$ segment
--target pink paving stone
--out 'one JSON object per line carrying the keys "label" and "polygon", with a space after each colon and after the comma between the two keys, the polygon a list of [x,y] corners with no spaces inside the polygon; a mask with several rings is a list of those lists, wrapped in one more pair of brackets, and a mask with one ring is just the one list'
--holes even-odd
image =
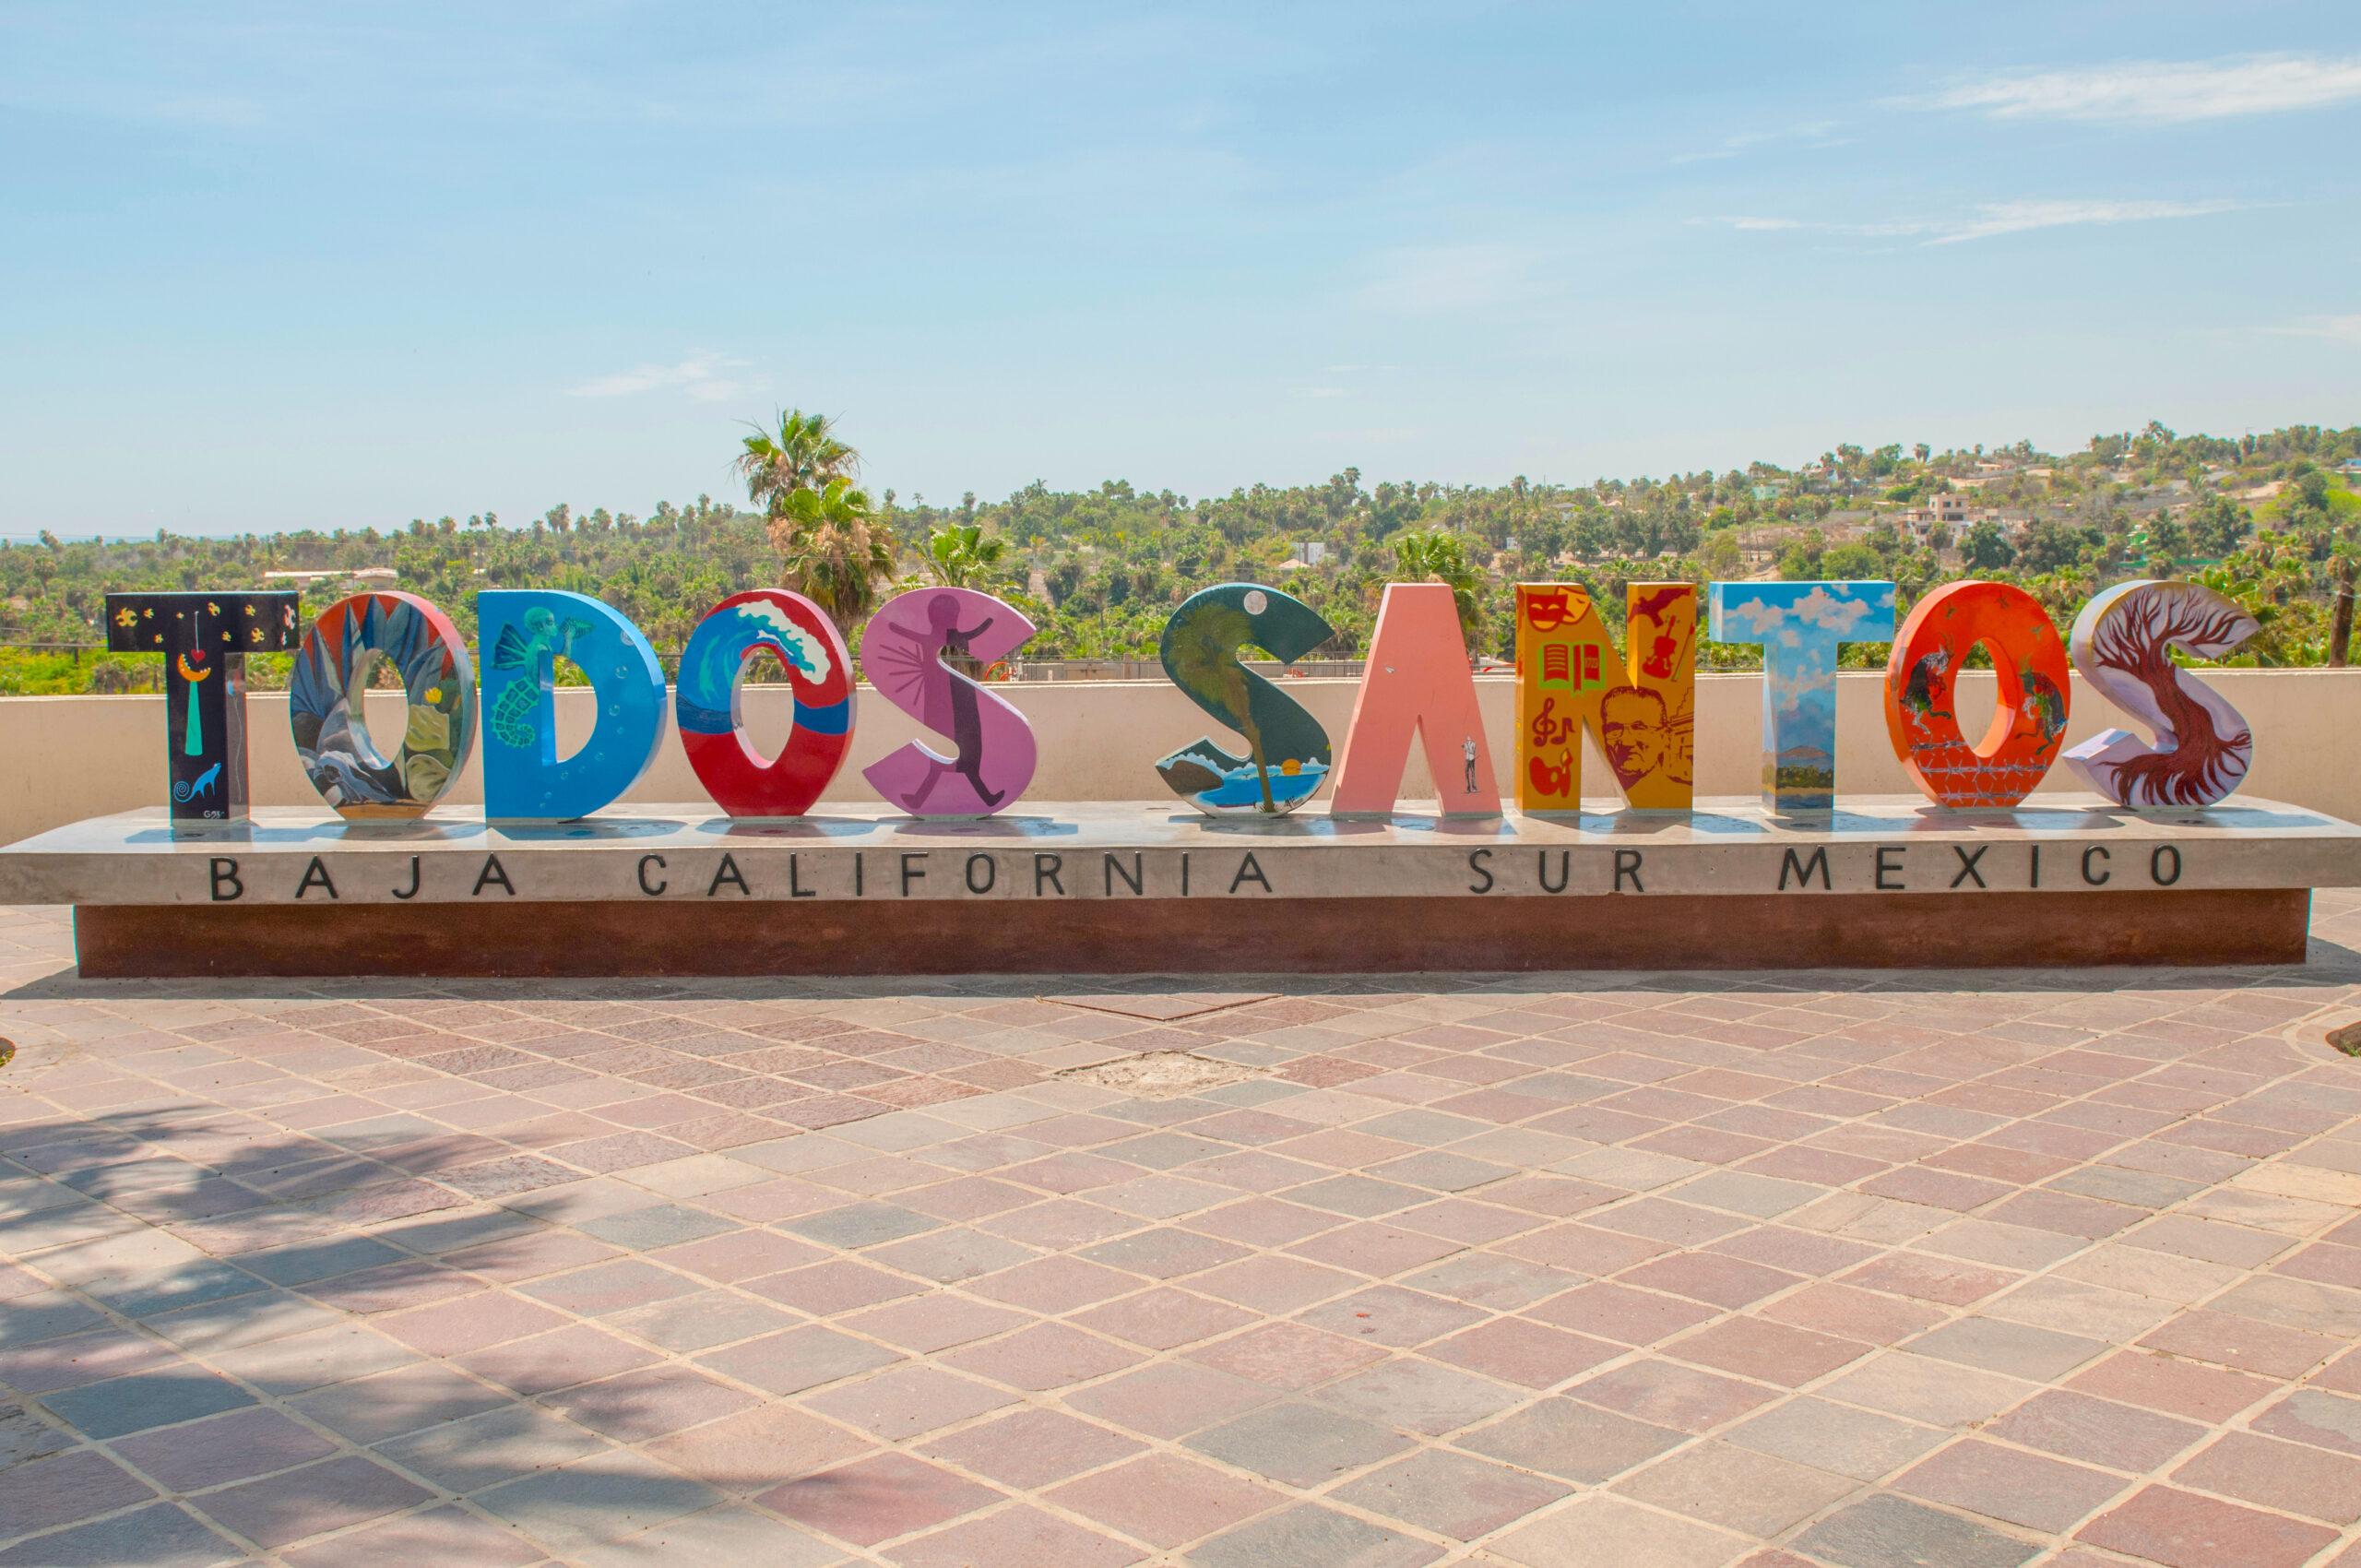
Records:
{"label": "pink paving stone", "polygon": [[1135,1179],[1139,1174],[1139,1168],[1122,1162],[1088,1154],[1067,1152],[999,1170],[995,1175],[1005,1181],[1065,1195]]}
{"label": "pink paving stone", "polygon": [[[202,1421],[115,1440],[113,1450],[167,1489],[193,1491],[316,1460],[333,1452],[335,1444],[277,1410],[256,1408],[231,1412]],[[19,1471],[31,1479],[31,1471]]]}
{"label": "pink paving stone", "polygon": [[763,1490],[842,1464],[872,1446],[872,1441],[784,1404],[771,1402],[646,1443],[647,1454],[722,1491],[742,1493]]}
{"label": "pink paving stone", "polygon": [[1508,1255],[1577,1273],[1602,1276],[1612,1275],[1671,1250],[1665,1243],[1571,1222],[1508,1240],[1491,1249]]}
{"label": "pink paving stone", "polygon": [[1831,1336],[1880,1345],[1894,1345],[1940,1321],[1942,1314],[1935,1309],[1908,1300],[1846,1286],[1822,1283],[1808,1287],[1761,1308],[1761,1316]]}
{"label": "pink paving stone", "polygon": [[1747,1172],[1839,1188],[1889,1168],[1889,1162],[1830,1150],[1791,1145],[1747,1162],[1740,1168]]}
{"label": "pink paving stone", "polygon": [[944,1292],[934,1292],[845,1318],[842,1324],[854,1331],[919,1353],[934,1352],[1019,1327],[1033,1321],[1029,1314],[992,1306]]}
{"label": "pink paving stone", "polygon": [[2345,1526],[2361,1517],[2361,1460],[2305,1445],[2242,1432],[2229,1432],[2216,1443],[2180,1465],[2170,1478],[2181,1485],[2223,1494],[2269,1509],[2297,1514]]}
{"label": "pink paving stone", "polygon": [[623,1443],[644,1441],[742,1410],[756,1402],[754,1397],[680,1366],[661,1364],[545,1396],[544,1402],[576,1423]]}
{"label": "pink paving stone", "polygon": [[658,1360],[655,1353],[587,1324],[577,1324],[547,1334],[511,1342],[456,1358],[454,1364],[528,1397],[643,1367]]}
{"label": "pink paving stone", "polygon": [[1069,1256],[1044,1257],[966,1282],[966,1289],[975,1293],[1036,1312],[1064,1313],[1136,1289],[1140,1282],[1134,1276]]}
{"label": "pink paving stone", "polygon": [[955,1369],[1029,1392],[1042,1391],[1104,1375],[1142,1360],[1138,1351],[1062,1324],[1042,1324],[988,1344],[968,1347],[938,1359]]}
{"label": "pink paving stone", "polygon": [[1523,1315],[1629,1345],[1645,1345],[1663,1339],[1714,1317],[1716,1310],[1689,1300],[1635,1289],[1626,1285],[1602,1282],[1579,1287],[1526,1310]]}
{"label": "pink paving stone", "polygon": [[825,1249],[768,1231],[748,1229],[658,1250],[647,1254],[653,1260],[720,1283],[735,1283],[818,1261],[829,1255]]}
{"label": "pink paving stone", "polygon": [[890,1442],[898,1442],[1009,1404],[1015,1396],[997,1388],[929,1366],[908,1366],[891,1370],[806,1397],[804,1403],[820,1413]]}
{"label": "pink paving stone", "polygon": [[1277,1198],[1257,1196],[1199,1214],[1192,1218],[1192,1228],[1231,1241],[1257,1246],[1280,1246],[1338,1225],[1337,1216]]}
{"label": "pink paving stone", "polygon": [[1220,1532],[1288,1501],[1287,1494],[1175,1455],[1151,1455],[1066,1485],[1048,1494],[1047,1500],[1160,1549],[1171,1549]]}
{"label": "pink paving stone", "polygon": [[1037,1194],[1013,1184],[981,1177],[966,1177],[902,1192],[896,1201],[903,1206],[948,1220],[974,1220],[1038,1201]]}
{"label": "pink paving stone", "polygon": [[0,1475],[0,1526],[12,1536],[77,1521],[148,1500],[155,1495],[154,1490],[97,1451],[85,1450],[17,1466]]}
{"label": "pink paving stone", "polygon": [[2344,1347],[2339,1340],[2232,1313],[2201,1311],[2183,1314],[2139,1341],[2142,1348],[2279,1378],[2297,1377]]}
{"label": "pink paving stone", "polygon": [[397,1341],[430,1356],[449,1357],[563,1326],[570,1321],[563,1314],[500,1291],[489,1291],[380,1318],[373,1326]]}
{"label": "pink paving stone", "polygon": [[1700,1433],[1734,1420],[1776,1396],[1773,1390],[1658,1360],[1637,1361],[1594,1377],[1567,1391],[1574,1397],[1648,1423]]}
{"label": "pink paving stone", "polygon": [[2221,1422],[2276,1391],[2278,1385],[2252,1376],[2157,1355],[2125,1350],[2071,1377],[2068,1386],[2083,1393],[2211,1422]]}
{"label": "pink paving stone", "polygon": [[1496,1183],[1482,1190],[1487,1203],[1523,1209],[1536,1214],[1561,1218],[1586,1211],[1624,1195],[1619,1191],[1569,1178],[1528,1175]]}
{"label": "pink paving stone", "polygon": [[202,1495],[195,1501],[207,1515],[267,1550],[407,1508],[427,1500],[431,1494],[386,1467],[355,1455],[331,1460]]}
{"label": "pink paving stone", "polygon": [[1202,1340],[1255,1321],[1255,1313],[1170,1287],[1159,1287],[1072,1315],[1074,1323],[1157,1350],[1168,1350]]}
{"label": "pink paving stone", "polygon": [[1800,1386],[1869,1352],[1869,1345],[1742,1315],[1667,1345],[1667,1354],[1736,1375],[1788,1387]]}
{"label": "pink paving stone", "polygon": [[1771,1225],[1739,1232],[1713,1244],[1711,1251],[1799,1275],[1828,1275],[1874,1257],[1879,1249],[1868,1244],[1788,1227]]}
{"label": "pink paving stone", "polygon": [[757,1495],[755,1503],[806,1526],[862,1548],[946,1522],[1001,1501],[1001,1494],[906,1455],[889,1452],[794,1480]]}
{"label": "pink paving stone", "polygon": [[469,1568],[518,1568],[545,1561],[541,1550],[509,1532],[454,1507],[445,1507],[368,1526],[315,1546],[285,1552],[284,1561],[293,1568],[419,1568],[427,1564],[465,1564]]}
{"label": "pink paving stone", "polygon": [[1135,1229],[1139,1220],[1095,1204],[1071,1198],[1058,1198],[1038,1203],[978,1222],[974,1229],[1033,1246],[1050,1248],[1077,1247]]}
{"label": "pink paving stone", "polygon": [[2261,1512],[2166,1487],[2151,1486],[2080,1530],[2075,1538],[2172,1568],[2296,1568],[2337,1538],[2337,1531],[2327,1526]]}
{"label": "pink paving stone", "polygon": [[840,1259],[744,1282],[743,1289],[813,1315],[828,1316],[913,1294],[924,1288],[919,1282],[862,1264]]}
{"label": "pink paving stone", "polygon": [[2021,1277],[1950,1259],[1915,1253],[1893,1253],[1868,1264],[1840,1277],[1852,1286],[1956,1307],[1969,1306],[2016,1283]]}
{"label": "pink paving stone", "polygon": [[1514,1317],[1506,1316],[1425,1347],[1423,1355],[1531,1388],[1548,1389],[1623,1352],[1620,1347]]}
{"label": "pink paving stone", "polygon": [[457,1270],[417,1260],[384,1265],[303,1287],[303,1292],[324,1304],[356,1313],[374,1314],[444,1300],[481,1289],[481,1282]]}
{"label": "pink paving stone", "polygon": [[1983,1429],[1987,1435],[2074,1459],[2137,1474],[2152,1471],[2206,1435],[2206,1429],[2157,1413],[2055,1387],[2045,1391]]}
{"label": "pink paving stone", "polygon": [[703,1205],[739,1218],[762,1224],[792,1218],[842,1206],[844,1194],[813,1183],[792,1179],[782,1179],[713,1194],[699,1200]]}
{"label": "pink paving stone", "polygon": [[1269,1324],[1191,1352],[1190,1360],[1277,1389],[1294,1391],[1331,1380],[1386,1355],[1382,1348],[1290,1323]]}
{"label": "pink paving stone", "polygon": [[1137,1549],[1032,1508],[1020,1505],[962,1523],[886,1550],[883,1556],[899,1568],[1029,1568],[1050,1563],[1075,1568],[1121,1568],[1146,1556]]}
{"label": "pink paving stone", "polygon": [[572,1232],[555,1230],[489,1242],[446,1254],[445,1262],[473,1274],[503,1283],[514,1283],[621,1256],[617,1250]]}
{"label": "pink paving stone", "polygon": [[1247,1380],[1185,1362],[1164,1362],[1140,1369],[1062,1396],[1067,1406],[1079,1413],[1153,1438],[1177,1438],[1228,1419],[1274,1399],[1273,1392]]}
{"label": "pink paving stone", "polygon": [[2012,1189],[2000,1183],[1923,1166],[1910,1166],[1893,1170],[1860,1183],[1858,1190],[1874,1195],[1963,1212],[1970,1211],[2010,1194]]}
{"label": "pink paving stone", "polygon": [[1623,1272],[1618,1278],[1624,1284],[1683,1296],[1723,1308],[1738,1308],[1801,1282],[1796,1275],[1714,1253],[1691,1252],[1658,1259]]}
{"label": "pink paving stone", "polygon": [[1916,1466],[1893,1483],[1897,1491],[2035,1530],[2053,1532],[2066,1529],[2123,1490],[2127,1483],[2121,1477],[1991,1443],[1973,1440],[1952,1444]]}
{"label": "pink paving stone", "polygon": [[1361,1277],[1299,1259],[1265,1253],[1195,1276],[1187,1282],[1191,1290],[1265,1313],[1289,1313],[1362,1284]]}
{"label": "pink paving stone", "polygon": [[1139,1453],[1143,1444],[1096,1424],[1050,1409],[1026,1409],[923,1443],[921,1451],[1000,1483],[1025,1491],[1044,1487]]}
{"label": "pink paving stone", "polygon": [[102,1330],[0,1351],[0,1377],[20,1393],[39,1395],[56,1392],[108,1379],[153,1370],[176,1362],[180,1358],[172,1348],[130,1332]]}

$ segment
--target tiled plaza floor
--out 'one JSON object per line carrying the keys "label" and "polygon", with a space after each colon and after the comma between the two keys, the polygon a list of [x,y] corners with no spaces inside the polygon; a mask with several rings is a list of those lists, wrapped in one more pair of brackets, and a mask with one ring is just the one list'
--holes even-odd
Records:
{"label": "tiled plaza floor", "polygon": [[[1382,1568],[1442,1563],[1687,1568],[2361,1565],[2361,1067],[2320,1040],[2361,1008],[2361,897],[2321,896],[2303,969],[1976,974],[1581,975],[1223,980],[1223,995],[1077,980],[662,983],[82,983],[58,910],[0,911],[0,1032],[21,1048],[0,1081],[0,1565],[525,1565]],[[1253,1070],[1240,1081],[1185,1098],[1139,1098],[1059,1074],[1176,1048]]]}

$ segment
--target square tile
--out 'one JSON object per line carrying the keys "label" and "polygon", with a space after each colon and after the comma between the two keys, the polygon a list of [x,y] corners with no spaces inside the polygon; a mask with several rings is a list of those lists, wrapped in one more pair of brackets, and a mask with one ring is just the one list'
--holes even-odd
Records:
{"label": "square tile", "polygon": [[998,1502],[1002,1495],[906,1455],[888,1452],[787,1483],[758,1495],[753,1501],[804,1526],[862,1547],[950,1521]]}
{"label": "square tile", "polygon": [[1458,1446],[1537,1472],[1592,1486],[1601,1484],[1687,1441],[1687,1434],[1627,1418],[1561,1396],[1545,1399],[1500,1421],[1457,1438]]}
{"label": "square tile", "polygon": [[1714,1442],[1694,1445],[1656,1462],[1615,1484],[1619,1492],[1687,1516],[1745,1534],[1771,1538],[1857,1489],[1853,1479],[1749,1449]]}
{"label": "square tile", "polygon": [[921,1452],[1017,1490],[1034,1490],[1139,1454],[1143,1444],[1100,1426],[1048,1409],[1026,1409],[992,1420],[923,1444]]}
{"label": "square tile", "polygon": [[1426,1449],[1348,1483],[1335,1492],[1337,1501],[1455,1539],[1472,1541],[1566,1496],[1572,1488],[1533,1474],[1439,1449]]}
{"label": "square tile", "polygon": [[1185,1559],[1194,1568],[1275,1568],[1282,1564],[1350,1565],[1354,1568],[1421,1568],[1443,1556],[1442,1549],[1332,1509],[1307,1504],[1243,1526],[1194,1549]]}
{"label": "square tile", "polygon": [[2079,1531],[2076,1538],[2110,1550],[2181,1568],[2296,1568],[2336,1538],[2337,1531],[2328,1526],[2270,1514],[2164,1486],[2150,1486]]}
{"label": "square tile", "polygon": [[1285,1493],[1234,1478],[1215,1468],[1171,1455],[1148,1455],[1049,1491],[1048,1500],[1157,1548],[1169,1550],[1219,1532],[1289,1501]]}
{"label": "square tile", "polygon": [[1896,1491],[2027,1528],[2052,1533],[2065,1530],[2130,1484],[2120,1477],[1973,1439],[1950,1445],[1919,1464],[1893,1483]]}
{"label": "square tile", "polygon": [[1875,1496],[1837,1512],[1796,1538],[1796,1547],[1841,1568],[1892,1568],[1898,1563],[1926,1564],[1926,1568],[2016,1568],[2040,1553],[2043,1547],[1967,1519],[1892,1496]]}
{"label": "square tile", "polygon": [[1297,1402],[1287,1402],[1251,1413],[1190,1440],[1187,1446],[1240,1467],[1302,1489],[1322,1485],[1338,1475],[1370,1465],[1407,1446],[1407,1441],[1393,1431],[1338,1411]]}
{"label": "square tile", "polygon": [[1014,1396],[1000,1389],[927,1366],[894,1369],[807,1397],[804,1403],[816,1411],[889,1442],[898,1442],[1012,1403]]}
{"label": "square tile", "polygon": [[356,1455],[326,1461],[202,1495],[194,1504],[218,1523],[268,1550],[426,1502],[432,1494],[387,1467]]}
{"label": "square tile", "polygon": [[1542,1568],[1590,1560],[1604,1563],[1646,1563],[1651,1568],[1721,1568],[1749,1543],[1705,1526],[1654,1512],[1609,1495],[1593,1494],[1509,1534],[1494,1543],[1492,1550],[1509,1562]]}

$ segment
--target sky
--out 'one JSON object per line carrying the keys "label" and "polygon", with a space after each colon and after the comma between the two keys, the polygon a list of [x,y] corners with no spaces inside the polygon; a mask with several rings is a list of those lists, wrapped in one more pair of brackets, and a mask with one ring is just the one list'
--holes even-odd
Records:
{"label": "sky", "polygon": [[1801,462],[1844,441],[2065,448],[2156,419],[2183,433],[2361,420],[2361,7],[2343,3],[1863,5],[991,5],[41,3],[0,4],[0,535],[392,528],[411,517],[738,499],[727,464],[745,424],[787,405],[838,415],[872,488],[939,502],[1118,480],[1193,496],[1330,476],[1492,484]]}

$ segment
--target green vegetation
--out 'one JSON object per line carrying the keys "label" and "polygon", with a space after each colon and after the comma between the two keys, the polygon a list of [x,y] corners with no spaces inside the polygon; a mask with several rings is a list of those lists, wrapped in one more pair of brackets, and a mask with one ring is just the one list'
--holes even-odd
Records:
{"label": "green vegetation", "polygon": [[[1112,480],[1091,491],[1054,493],[1038,481],[999,502],[938,506],[855,486],[859,457],[825,417],[789,410],[742,441],[737,466],[755,510],[699,499],[642,517],[559,505],[520,529],[489,514],[378,529],[98,541],[0,544],[0,693],[156,689],[153,659],[24,649],[24,644],[97,645],[103,596],[109,589],[258,587],[271,571],[338,573],[303,586],[307,613],[366,585],[343,575],[374,568],[442,605],[471,636],[478,588],[547,586],[601,597],[638,623],[670,663],[706,609],[733,591],[785,581],[821,600],[850,636],[886,593],[927,580],[965,583],[1015,600],[1041,627],[1028,657],[1152,659],[1171,608],[1199,588],[1247,578],[1287,588],[1323,614],[1336,635],[1310,657],[1350,657],[1363,647],[1385,584],[1405,579],[1450,582],[1473,651],[1505,656],[1513,641],[1506,595],[1517,580],[1579,581],[1613,605],[1628,582],[1762,576],[1892,578],[1906,603],[1941,581],[1970,574],[2021,583],[2063,623],[2101,586],[2138,575],[2194,576],[2247,604],[2265,631],[2230,663],[2316,664],[2331,660],[2339,600],[2361,554],[2361,496],[2353,489],[2361,430],[2300,426],[2235,439],[2177,434],[2154,423],[2058,457],[2023,444],[1995,452],[1843,445],[1792,471],[1771,464],[1569,486],[1515,479],[1499,488],[1378,481],[1350,468],[1321,483],[1193,499]],[[1704,643],[1704,668],[1750,668],[1760,650]],[[256,686],[284,681],[285,658],[249,660]],[[1881,664],[1882,647],[1849,649],[1847,667]]]}

